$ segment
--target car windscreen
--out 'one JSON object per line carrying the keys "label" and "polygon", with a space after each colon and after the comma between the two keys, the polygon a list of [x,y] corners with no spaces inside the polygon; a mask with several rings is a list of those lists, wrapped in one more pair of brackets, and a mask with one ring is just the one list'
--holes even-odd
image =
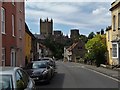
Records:
{"label": "car windscreen", "polygon": [[0,75],[0,90],[12,90],[13,89],[12,76],[10,75]]}
{"label": "car windscreen", "polygon": [[47,66],[48,65],[44,62],[34,62],[32,66],[33,69],[40,68],[46,68]]}

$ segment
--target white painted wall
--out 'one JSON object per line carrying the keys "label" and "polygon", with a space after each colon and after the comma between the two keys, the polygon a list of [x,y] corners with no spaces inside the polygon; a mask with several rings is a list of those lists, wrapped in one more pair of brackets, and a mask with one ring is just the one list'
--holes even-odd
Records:
{"label": "white painted wall", "polygon": [[42,55],[41,53],[41,49],[39,47],[39,43],[37,43],[37,48],[38,58],[40,59]]}
{"label": "white painted wall", "polygon": [[67,50],[66,46],[65,48],[64,46],[64,58],[66,58],[69,62],[71,60],[72,52]]}

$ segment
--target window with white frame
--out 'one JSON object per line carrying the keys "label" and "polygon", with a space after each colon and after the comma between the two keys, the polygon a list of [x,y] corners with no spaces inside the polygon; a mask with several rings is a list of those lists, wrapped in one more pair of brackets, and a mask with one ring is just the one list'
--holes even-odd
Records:
{"label": "window with white frame", "polygon": [[112,57],[114,58],[118,58],[118,44],[116,43],[112,43]]}
{"label": "window with white frame", "polygon": [[22,38],[22,21],[23,20],[19,19],[19,38]]}
{"label": "window with white frame", "polygon": [[114,14],[113,19],[113,31],[117,30],[116,29],[116,16]]}
{"label": "window with white frame", "polygon": [[2,48],[2,66],[5,66],[5,48]]}
{"label": "window with white frame", "polygon": [[15,5],[15,1],[13,0],[12,1],[12,5]]}
{"label": "window with white frame", "polygon": [[14,26],[15,22],[14,15],[12,15],[12,36],[15,36],[15,24]]}
{"label": "window with white frame", "polygon": [[11,66],[16,66],[16,53],[14,49],[11,49]]}
{"label": "window with white frame", "polygon": [[5,34],[5,10],[2,6],[1,8],[1,30],[2,34]]}

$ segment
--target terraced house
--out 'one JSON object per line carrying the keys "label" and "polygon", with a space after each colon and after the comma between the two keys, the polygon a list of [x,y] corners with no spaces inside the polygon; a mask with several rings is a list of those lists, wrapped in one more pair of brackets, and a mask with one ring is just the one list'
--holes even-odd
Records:
{"label": "terraced house", "polygon": [[25,35],[24,37],[25,31],[25,13],[24,2],[13,2],[13,0],[9,1],[11,2],[4,2],[0,3],[1,5],[1,27],[2,39],[1,43],[2,41],[2,50],[1,49],[0,47],[0,51],[2,51],[2,54],[1,64],[3,66],[24,66],[24,62],[25,58],[24,53],[24,39]]}
{"label": "terraced house", "polygon": [[107,59],[108,64],[112,65],[112,41],[111,43],[112,39],[112,30],[111,26],[108,26],[106,29],[106,38],[107,50],[108,51],[107,54],[108,52],[107,56],[108,54]]}
{"label": "terraced house", "polygon": [[111,16],[112,22],[112,26],[108,27],[106,30],[106,36],[107,44],[108,54],[109,52],[108,60],[110,65],[119,65],[120,63],[120,0],[117,0],[111,4],[111,8],[110,9],[112,17]]}
{"label": "terraced house", "polygon": [[28,61],[29,62],[32,60],[36,60],[37,58],[37,41],[35,37],[30,31],[26,23],[25,24],[25,63],[26,65]]}

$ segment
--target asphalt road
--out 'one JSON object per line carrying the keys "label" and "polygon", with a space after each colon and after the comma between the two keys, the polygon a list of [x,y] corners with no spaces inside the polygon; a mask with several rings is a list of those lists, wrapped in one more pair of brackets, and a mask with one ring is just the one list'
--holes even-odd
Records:
{"label": "asphalt road", "polygon": [[120,82],[116,81],[115,80],[100,74],[92,71],[88,69],[83,65],[67,62],[64,62],[58,61],[57,63],[56,61],[57,67],[56,72],[57,72],[53,78],[52,79],[50,83],[51,84],[44,85],[46,84],[41,84],[35,87],[40,88],[118,88],[119,86],[119,84]]}

